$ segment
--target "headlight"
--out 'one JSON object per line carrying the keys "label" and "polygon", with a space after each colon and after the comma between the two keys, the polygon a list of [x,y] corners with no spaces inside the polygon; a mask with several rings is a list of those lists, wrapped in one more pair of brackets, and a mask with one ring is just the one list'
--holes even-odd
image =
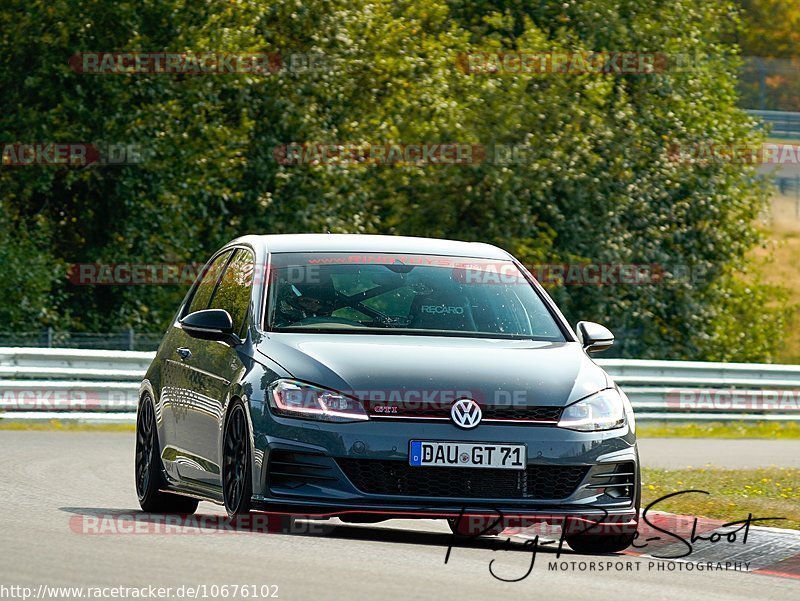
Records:
{"label": "headlight", "polygon": [[284,379],[275,381],[269,386],[268,393],[269,404],[275,414],[308,419],[337,422],[362,421],[370,419],[361,402],[337,392],[297,381]]}
{"label": "headlight", "polygon": [[606,389],[566,407],[557,426],[580,431],[595,431],[608,430],[622,427],[626,423],[624,403],[621,394],[615,389]]}

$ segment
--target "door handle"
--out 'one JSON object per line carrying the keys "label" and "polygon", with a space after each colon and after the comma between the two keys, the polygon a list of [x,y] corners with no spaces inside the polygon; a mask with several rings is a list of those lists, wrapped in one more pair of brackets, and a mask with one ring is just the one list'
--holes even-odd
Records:
{"label": "door handle", "polygon": [[180,356],[182,360],[186,360],[192,356],[191,350],[188,348],[182,347],[176,349],[176,353]]}

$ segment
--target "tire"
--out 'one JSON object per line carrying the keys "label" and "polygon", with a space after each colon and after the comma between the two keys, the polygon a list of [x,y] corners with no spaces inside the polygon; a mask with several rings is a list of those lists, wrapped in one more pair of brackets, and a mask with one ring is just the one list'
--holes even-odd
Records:
{"label": "tire", "polygon": [[222,477],[224,506],[230,518],[250,513],[252,498],[252,475],[249,433],[245,410],[241,401],[236,401],[229,413],[225,422],[222,459]]}
{"label": "tire", "polygon": [[149,395],[144,395],[137,414],[136,435],[135,470],[135,480],[137,495],[141,509],[146,512],[153,513],[180,514],[192,514],[197,510],[198,500],[188,497],[163,492],[159,489],[166,487],[160,456],[158,436],[153,403]]}
{"label": "tire", "polygon": [[461,536],[469,537],[486,536],[498,536],[506,529],[501,523],[484,532],[484,530],[490,526],[494,518],[491,519],[487,522],[483,522],[475,524],[470,524],[470,520],[466,517],[462,517],[460,523],[458,518],[448,518],[447,521],[452,533]]}
{"label": "tire", "polygon": [[586,554],[611,553],[621,552],[630,546],[634,539],[634,534],[621,534],[617,535],[587,535],[565,536],[566,543],[576,552]]}

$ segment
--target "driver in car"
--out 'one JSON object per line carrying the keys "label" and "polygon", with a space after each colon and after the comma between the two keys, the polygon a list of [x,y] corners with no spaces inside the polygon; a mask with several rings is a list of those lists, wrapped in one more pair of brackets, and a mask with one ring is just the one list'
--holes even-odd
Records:
{"label": "driver in car", "polygon": [[331,277],[319,283],[297,283],[283,289],[284,293],[278,300],[278,317],[285,323],[294,323],[310,317],[328,317],[336,308],[336,293]]}

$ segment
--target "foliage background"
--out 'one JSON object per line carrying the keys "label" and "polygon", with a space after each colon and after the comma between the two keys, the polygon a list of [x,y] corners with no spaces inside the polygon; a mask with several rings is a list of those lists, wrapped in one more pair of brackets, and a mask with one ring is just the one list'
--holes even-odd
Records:
{"label": "foliage background", "polygon": [[[751,121],[737,106],[738,46],[744,39],[738,6],[722,0],[595,0],[591,1],[443,0],[186,1],[6,0],[0,8],[0,142],[84,141],[138,144],[147,151],[144,164],[113,167],[0,167],[0,317],[5,329],[115,330],[128,326],[152,332],[164,331],[185,288],[170,286],[73,286],[65,276],[70,263],[199,262],[228,240],[244,233],[321,232],[379,233],[481,240],[506,248],[527,263],[641,263],[667,266],[667,278],[657,285],[553,286],[552,293],[570,320],[589,319],[607,324],[621,336],[615,354],[644,358],[770,361],[779,345],[785,312],[779,293],[747,273],[747,253],[760,242],[755,225],[770,193],[749,165],[718,163],[688,165],[669,160],[674,145],[759,142]],[[259,76],[82,75],[70,69],[67,59],[79,51],[257,52],[316,53],[327,59],[326,69]],[[435,166],[377,166],[279,165],[272,149],[291,142],[454,142],[524,145],[526,160],[513,165]],[[456,67],[459,53],[474,51],[621,51],[699,53],[708,58],[692,70],[640,75],[466,75]]]}
{"label": "foliage background", "polygon": [[739,28],[729,40],[739,45],[746,60],[740,76],[739,90],[741,98],[740,105],[749,108],[767,110],[800,111],[800,62],[796,50],[800,44],[800,3],[781,0],[740,0],[746,27]]}

